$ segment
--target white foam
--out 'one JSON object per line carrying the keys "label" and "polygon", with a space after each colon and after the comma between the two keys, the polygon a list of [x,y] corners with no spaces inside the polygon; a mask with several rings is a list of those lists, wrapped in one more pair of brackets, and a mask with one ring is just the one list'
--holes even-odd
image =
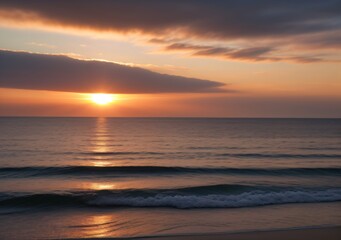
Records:
{"label": "white foam", "polygon": [[278,192],[253,191],[232,195],[221,195],[217,194],[203,195],[176,195],[158,194],[149,197],[123,196],[125,197],[105,195],[99,196],[87,203],[92,205],[105,206],[120,206],[143,207],[164,207],[187,208],[228,208],[245,207],[267,205],[274,204],[297,203],[305,203],[324,202],[341,201],[341,189],[327,189],[329,190],[309,191],[300,190],[296,191],[291,190]]}

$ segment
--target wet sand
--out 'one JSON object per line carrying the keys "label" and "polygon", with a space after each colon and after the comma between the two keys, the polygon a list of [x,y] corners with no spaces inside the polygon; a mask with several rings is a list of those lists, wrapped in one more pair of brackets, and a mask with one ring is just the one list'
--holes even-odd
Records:
{"label": "wet sand", "polygon": [[341,227],[331,227],[329,228],[307,229],[284,230],[272,231],[252,232],[240,233],[218,234],[205,235],[179,236],[150,237],[146,238],[139,238],[137,239],[169,240],[275,240],[306,240],[341,240]]}
{"label": "wet sand", "polygon": [[331,227],[329,228],[305,229],[284,230],[257,232],[236,233],[216,234],[192,236],[172,236],[144,238],[137,238],[140,239],[167,240],[275,240],[312,240],[341,240],[341,227]]}
{"label": "wet sand", "polygon": [[[96,240],[110,239],[113,240],[133,240],[137,239],[144,240],[341,240],[341,226],[339,227],[329,227],[319,228],[299,229],[283,230],[265,231],[249,232],[237,233],[228,233],[212,234],[190,235],[184,235],[162,236],[139,237],[129,238],[83,238],[81,239]],[[72,238],[72,240],[77,240],[73,238]]]}

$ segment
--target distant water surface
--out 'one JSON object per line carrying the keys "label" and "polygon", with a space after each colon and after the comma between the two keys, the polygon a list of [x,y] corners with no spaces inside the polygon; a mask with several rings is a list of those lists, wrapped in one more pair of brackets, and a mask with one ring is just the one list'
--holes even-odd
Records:
{"label": "distant water surface", "polygon": [[341,222],[341,119],[221,119],[189,118],[5,118],[0,118],[0,239],[66,238],[81,237],[121,237],[241,231],[320,226],[338,226]]}

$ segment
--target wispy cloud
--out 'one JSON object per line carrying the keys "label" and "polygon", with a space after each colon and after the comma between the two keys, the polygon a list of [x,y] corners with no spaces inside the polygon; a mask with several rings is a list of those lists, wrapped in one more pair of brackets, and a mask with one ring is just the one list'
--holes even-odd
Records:
{"label": "wispy cloud", "polygon": [[292,55],[288,55],[276,56],[276,48],[263,46],[264,47],[248,47],[244,48],[228,47],[216,46],[204,45],[200,45],[188,43],[184,43],[164,40],[158,39],[158,41],[155,41],[155,39],[151,39],[152,42],[156,42],[163,46],[162,51],[173,51],[184,52],[192,56],[207,57],[212,57],[229,60],[254,61],[290,61],[294,62],[305,63],[317,62],[326,61],[322,58],[317,56],[297,55],[299,56]]}
{"label": "wispy cloud", "polygon": [[52,49],[56,48],[56,46],[54,45],[49,44],[45,43],[33,42],[29,42],[26,44],[30,45],[40,47]]}

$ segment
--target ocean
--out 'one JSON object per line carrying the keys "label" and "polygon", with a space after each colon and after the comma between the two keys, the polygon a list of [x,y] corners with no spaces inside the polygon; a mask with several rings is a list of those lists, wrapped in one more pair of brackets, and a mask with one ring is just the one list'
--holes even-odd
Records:
{"label": "ocean", "polygon": [[341,119],[256,119],[192,118],[69,118],[1,117],[0,122],[0,239],[42,239],[159,236],[190,234],[237,232],[329,226],[339,226],[341,222]]}

